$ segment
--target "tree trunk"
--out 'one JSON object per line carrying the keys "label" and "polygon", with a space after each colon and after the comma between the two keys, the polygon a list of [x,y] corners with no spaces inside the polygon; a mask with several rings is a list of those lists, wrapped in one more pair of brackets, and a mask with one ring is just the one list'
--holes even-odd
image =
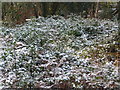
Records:
{"label": "tree trunk", "polygon": [[99,0],[97,2],[95,13],[95,18],[97,18],[98,14],[99,4]]}
{"label": "tree trunk", "polygon": [[42,12],[42,16],[45,17],[47,16],[48,8],[47,7],[47,3],[43,2],[42,4],[41,2]]}
{"label": "tree trunk", "polygon": [[38,16],[38,11],[37,4],[35,3],[33,3],[34,13],[34,14],[37,19],[39,15]]}
{"label": "tree trunk", "polygon": [[118,36],[120,36],[120,2],[118,2],[118,23],[119,25]]}
{"label": "tree trunk", "polygon": [[118,2],[118,19],[120,22],[120,2]]}
{"label": "tree trunk", "polygon": [[55,15],[58,8],[59,4],[58,2],[54,2],[52,6],[52,15]]}

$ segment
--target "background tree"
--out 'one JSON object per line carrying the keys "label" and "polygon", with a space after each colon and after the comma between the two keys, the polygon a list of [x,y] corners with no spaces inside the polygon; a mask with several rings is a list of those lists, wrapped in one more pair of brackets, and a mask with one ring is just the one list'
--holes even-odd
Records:
{"label": "background tree", "polygon": [[118,19],[120,22],[120,2],[118,2]]}
{"label": "background tree", "polygon": [[[107,3],[103,2],[105,3],[97,2],[67,2],[37,2],[33,3],[29,2],[4,2],[2,5],[2,19],[3,21],[8,23],[9,24],[20,24],[24,23],[27,18],[35,17],[38,18],[40,16],[47,17],[49,15],[61,15],[65,17],[71,13],[78,14],[85,18],[95,18],[93,17],[100,18],[107,18],[111,19],[114,15],[112,15],[112,8],[114,5],[114,3],[110,3],[110,2]],[[103,12],[98,12],[101,10]]]}

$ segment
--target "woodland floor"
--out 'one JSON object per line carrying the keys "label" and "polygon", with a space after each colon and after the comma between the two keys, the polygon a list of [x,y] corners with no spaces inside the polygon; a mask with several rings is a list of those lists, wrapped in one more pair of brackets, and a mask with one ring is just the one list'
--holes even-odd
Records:
{"label": "woodland floor", "polygon": [[[0,35],[0,58],[1,56],[2,51],[3,53],[3,47],[4,47],[3,43],[3,39]],[[2,72],[0,70],[0,87],[1,85],[1,77],[2,79],[1,75],[2,77]],[[1,61],[0,63],[1,65]]]}
{"label": "woodland floor", "polygon": [[80,16],[71,15],[66,19],[60,16],[52,16],[47,18],[41,17],[37,19],[33,18],[21,26],[17,26],[13,28],[1,27],[0,38],[0,88],[27,88],[31,87],[40,88],[67,88],[65,87],[74,88],[103,88],[102,90],[108,88],[115,88],[120,86],[120,80],[118,70],[119,52],[120,50],[118,40],[116,39],[118,30],[118,26],[117,22],[114,22],[109,20],[89,19],[85,19]]}

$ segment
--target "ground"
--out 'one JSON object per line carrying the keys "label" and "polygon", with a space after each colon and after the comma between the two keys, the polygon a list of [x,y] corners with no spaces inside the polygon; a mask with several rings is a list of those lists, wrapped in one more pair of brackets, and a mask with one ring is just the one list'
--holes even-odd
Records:
{"label": "ground", "polygon": [[[53,16],[45,18],[40,16],[38,19],[33,18],[23,25],[12,28],[2,27],[2,37],[4,37],[6,42],[8,47],[11,47],[5,49],[4,53],[1,52],[2,54],[0,67],[4,75],[2,75],[1,81],[4,87],[32,87],[47,88],[54,87],[65,88],[65,86],[79,88],[90,87],[94,87],[113,88],[120,85],[120,81],[119,76],[117,72],[116,65],[115,67],[114,62],[117,58],[118,54],[116,54],[119,50],[117,43],[114,38],[117,34],[118,27],[117,23],[109,20],[91,19],[85,19],[75,15],[73,16],[69,16],[67,19],[63,17],[59,16]],[[5,47],[2,43],[5,40],[1,38],[1,47]]]}

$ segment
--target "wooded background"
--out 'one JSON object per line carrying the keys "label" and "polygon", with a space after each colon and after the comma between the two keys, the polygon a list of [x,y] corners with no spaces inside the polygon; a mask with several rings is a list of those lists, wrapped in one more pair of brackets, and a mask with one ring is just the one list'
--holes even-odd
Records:
{"label": "wooded background", "polygon": [[[120,12],[118,8],[120,5],[119,3],[115,2],[3,2],[2,5],[2,19],[4,23],[11,24],[20,24],[24,23],[26,19],[34,17],[38,18],[40,16],[46,17],[50,15],[60,15],[65,17],[71,13],[78,14],[85,18],[96,18],[107,19],[111,19],[116,18],[116,17],[119,11]],[[119,16],[120,18],[120,13]]]}

